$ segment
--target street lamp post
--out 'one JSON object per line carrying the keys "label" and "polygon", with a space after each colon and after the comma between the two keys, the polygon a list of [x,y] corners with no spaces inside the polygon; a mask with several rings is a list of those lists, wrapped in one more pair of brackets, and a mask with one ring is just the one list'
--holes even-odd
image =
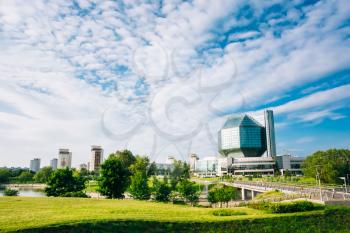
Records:
{"label": "street lamp post", "polygon": [[344,183],[345,193],[347,193],[347,188],[346,177],[338,177],[343,180],[344,180]]}
{"label": "street lamp post", "polygon": [[316,183],[318,179],[319,190],[320,192],[320,200],[323,201],[322,193],[321,184],[320,175],[318,170],[318,166],[316,166]]}

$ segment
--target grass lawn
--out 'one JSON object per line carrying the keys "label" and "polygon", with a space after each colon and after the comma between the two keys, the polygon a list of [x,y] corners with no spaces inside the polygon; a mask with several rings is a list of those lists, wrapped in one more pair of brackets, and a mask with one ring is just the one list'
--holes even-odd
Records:
{"label": "grass lawn", "polygon": [[[21,197],[0,197],[0,232],[12,232],[16,231],[29,232],[229,232],[233,229],[237,232],[273,232],[274,227],[282,227],[279,232],[290,232],[289,228],[283,231],[283,226],[290,227],[294,220],[295,227],[300,226],[304,227],[308,225],[307,229],[326,229],[327,226],[322,226],[322,222],[328,224],[322,211],[288,214],[268,214],[262,211],[241,207],[233,208],[239,212],[247,215],[227,216],[213,216],[215,209],[158,203],[145,201],[123,200],[64,198],[45,197],[41,198]],[[330,229],[336,229],[337,233],[350,231],[344,230],[344,222],[339,222],[339,226],[333,226],[338,221],[350,221],[350,212],[347,217],[342,214],[341,218],[332,219],[329,224],[333,224]],[[254,226],[258,226],[256,230],[250,231]],[[299,231],[303,232],[322,232],[320,231]],[[271,228],[271,231],[265,230]]]}

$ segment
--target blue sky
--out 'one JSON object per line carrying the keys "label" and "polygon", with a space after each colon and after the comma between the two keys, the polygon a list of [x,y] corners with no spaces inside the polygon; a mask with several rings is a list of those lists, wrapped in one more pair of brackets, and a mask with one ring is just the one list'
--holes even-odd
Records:
{"label": "blue sky", "polygon": [[188,153],[197,153],[200,157],[217,155],[217,132],[229,115],[240,112],[258,112],[267,108],[274,109],[278,152],[304,156],[320,149],[335,148],[349,148],[350,142],[350,2],[346,0],[298,1],[273,0],[269,1],[215,0],[182,1],[178,0],[160,1],[59,1],[35,0],[31,1],[1,0],[0,5],[0,166],[27,166],[33,157],[42,157],[42,165],[47,165],[50,159],[57,156],[58,148],[70,148],[73,153],[73,165],[88,162],[90,146],[95,144],[103,146],[106,154],[119,149],[127,148],[141,155],[148,155],[155,161],[165,161],[168,155],[174,155],[180,159],[185,159]]}

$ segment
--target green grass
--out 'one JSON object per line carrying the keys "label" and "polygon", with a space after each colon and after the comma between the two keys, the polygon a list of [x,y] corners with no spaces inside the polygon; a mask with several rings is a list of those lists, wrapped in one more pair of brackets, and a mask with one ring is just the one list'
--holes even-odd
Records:
{"label": "green grass", "polygon": [[260,200],[273,199],[282,198],[286,195],[285,194],[279,191],[275,190],[273,191],[269,191],[262,193],[258,194],[255,198],[255,200]]}
{"label": "green grass", "polygon": [[61,198],[45,197],[41,198],[19,197],[0,197],[0,232],[12,232],[16,231],[25,232],[137,232],[234,232],[281,232],[298,232],[294,230],[299,227],[308,230],[299,232],[320,232],[329,229],[334,229],[338,232],[350,232],[346,227],[350,220],[350,214],[341,213],[341,218],[337,214],[329,215],[329,221],[325,217],[324,210],[289,214],[269,214],[263,211],[242,207],[231,208],[236,212],[244,212],[246,215],[232,216],[213,216],[213,209],[193,207],[144,201],[95,199],[67,198]]}

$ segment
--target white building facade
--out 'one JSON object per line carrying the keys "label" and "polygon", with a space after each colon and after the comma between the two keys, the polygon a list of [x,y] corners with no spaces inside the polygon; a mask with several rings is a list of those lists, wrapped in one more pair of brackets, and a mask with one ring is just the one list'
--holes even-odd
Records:
{"label": "white building facade", "polygon": [[58,164],[57,168],[61,169],[66,168],[71,168],[72,156],[72,152],[69,151],[69,149],[59,149],[58,160]]}

